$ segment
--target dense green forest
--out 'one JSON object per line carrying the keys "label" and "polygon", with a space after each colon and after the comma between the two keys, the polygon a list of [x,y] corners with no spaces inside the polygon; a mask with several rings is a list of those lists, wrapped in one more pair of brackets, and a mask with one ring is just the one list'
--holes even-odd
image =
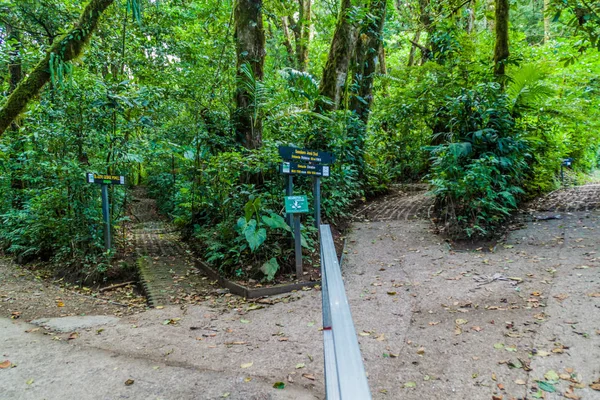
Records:
{"label": "dense green forest", "polygon": [[[329,151],[338,156],[329,178],[323,180],[323,219],[333,223],[346,219],[354,204],[385,192],[395,182],[429,181],[435,201],[436,222],[452,237],[489,236],[500,227],[521,202],[559,187],[561,161],[568,156],[575,160],[569,179],[581,182],[598,164],[600,133],[600,1],[594,0],[441,0],[0,0],[0,249],[23,260],[53,260],[59,267],[92,279],[101,279],[114,254],[103,250],[99,188],[85,182],[85,172],[125,175],[130,186],[145,184],[164,212],[197,247],[201,257],[227,276],[269,277],[290,264],[289,228],[282,218],[284,180],[278,172],[278,145],[306,147]],[[112,215],[117,233],[128,217],[129,189],[111,188]],[[315,233],[309,217],[304,224],[305,246],[312,248]],[[310,192],[310,182],[299,180],[299,191]]]}

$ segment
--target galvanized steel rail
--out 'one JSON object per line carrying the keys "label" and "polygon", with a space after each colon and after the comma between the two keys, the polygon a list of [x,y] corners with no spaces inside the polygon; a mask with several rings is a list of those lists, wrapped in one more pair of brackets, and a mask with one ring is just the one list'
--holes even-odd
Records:
{"label": "galvanized steel rail", "polygon": [[326,396],[328,400],[370,400],[371,396],[356,333],[349,306],[331,232],[329,225],[320,225],[322,282],[325,377]]}

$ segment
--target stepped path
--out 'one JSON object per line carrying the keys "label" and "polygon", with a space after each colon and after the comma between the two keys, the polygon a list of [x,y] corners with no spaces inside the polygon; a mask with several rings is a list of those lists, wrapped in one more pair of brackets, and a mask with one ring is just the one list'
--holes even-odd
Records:
{"label": "stepped path", "polygon": [[600,184],[586,184],[588,185],[570,187],[557,190],[537,199],[530,204],[530,208],[540,211],[557,212],[563,212],[586,211],[594,210],[600,207]]}
{"label": "stepped path", "polygon": [[194,261],[189,250],[184,247],[173,227],[158,214],[155,200],[148,198],[144,187],[136,187],[133,191],[133,199],[130,210],[133,221],[131,231],[132,239],[137,257],[136,262],[149,304],[154,307],[182,303],[193,303],[202,300],[206,294],[214,290],[210,285],[207,278],[200,273],[194,266]]}
{"label": "stepped path", "polygon": [[426,195],[428,187],[426,184],[407,184],[405,185],[395,185],[391,187],[390,193],[373,201],[367,203],[357,208],[353,216],[354,221],[390,221],[416,219],[423,217],[427,217],[430,213],[433,202],[432,198]]}

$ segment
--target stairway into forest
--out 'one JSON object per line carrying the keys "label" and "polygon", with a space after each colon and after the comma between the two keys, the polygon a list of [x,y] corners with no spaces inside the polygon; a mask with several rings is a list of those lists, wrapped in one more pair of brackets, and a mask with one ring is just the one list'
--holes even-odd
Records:
{"label": "stairway into forest", "polygon": [[600,184],[595,183],[585,185],[562,188],[549,193],[532,201],[528,206],[528,209],[545,212],[565,212],[588,211],[594,210],[600,208]]}
{"label": "stairway into forest", "polygon": [[428,218],[433,204],[433,198],[427,195],[428,184],[399,184],[391,186],[390,193],[368,202],[357,208],[353,215],[353,220],[358,221],[385,221],[404,220],[424,218]]}
{"label": "stairway into forest", "polygon": [[140,279],[146,293],[150,307],[174,304],[199,302],[213,289],[204,275],[195,268],[193,257],[190,252],[180,240],[176,231],[163,217],[158,214],[155,200],[149,198],[145,187],[138,186],[133,189],[133,199],[129,210],[133,223],[131,230],[132,239],[136,254],[136,262],[139,272]]}

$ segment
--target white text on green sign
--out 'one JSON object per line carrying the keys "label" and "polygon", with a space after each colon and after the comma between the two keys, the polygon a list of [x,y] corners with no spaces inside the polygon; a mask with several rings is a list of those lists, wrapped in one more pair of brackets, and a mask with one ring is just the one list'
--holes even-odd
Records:
{"label": "white text on green sign", "polygon": [[297,213],[308,213],[308,203],[307,196],[302,195],[300,196],[285,196],[285,205],[286,213],[290,214]]}

